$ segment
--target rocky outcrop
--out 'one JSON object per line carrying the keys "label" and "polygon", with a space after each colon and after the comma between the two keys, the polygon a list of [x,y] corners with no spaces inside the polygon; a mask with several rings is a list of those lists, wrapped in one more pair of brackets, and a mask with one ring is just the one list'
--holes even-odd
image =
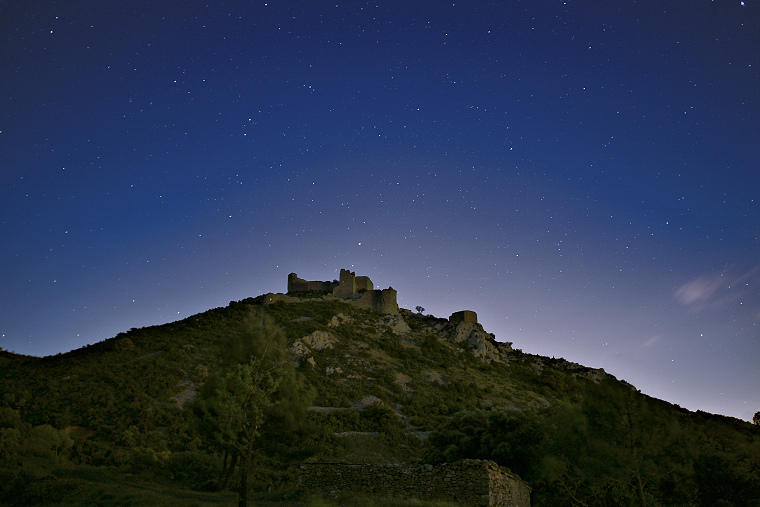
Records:
{"label": "rocky outcrop", "polygon": [[396,315],[390,316],[385,318],[385,322],[391,329],[395,334],[399,334],[404,335],[410,333],[411,329],[401,315]]}
{"label": "rocky outcrop", "polygon": [[498,343],[492,334],[486,332],[480,324],[462,321],[452,330],[451,339],[454,343],[466,343],[472,351],[473,355],[482,359],[487,362],[495,361],[500,362],[506,361],[506,355],[511,349],[510,345],[505,343]]}
{"label": "rocky outcrop", "polygon": [[309,354],[313,350],[333,349],[337,338],[328,332],[317,330],[309,335],[295,341],[290,351],[297,357],[302,357]]}
{"label": "rocky outcrop", "polygon": [[343,324],[349,324],[353,322],[353,320],[350,316],[346,316],[344,313],[339,313],[331,318],[330,324],[329,322],[327,327],[337,327]]}

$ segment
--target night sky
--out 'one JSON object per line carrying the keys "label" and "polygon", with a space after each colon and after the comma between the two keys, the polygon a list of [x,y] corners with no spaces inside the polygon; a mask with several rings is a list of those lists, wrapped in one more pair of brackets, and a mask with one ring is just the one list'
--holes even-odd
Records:
{"label": "night sky", "polygon": [[4,0],[0,12],[0,347],[38,357],[69,351],[137,327],[166,323],[265,292],[285,292],[288,272],[313,280],[333,280],[344,267],[371,278],[376,288],[397,288],[400,306],[444,317],[463,308],[476,311],[485,329],[523,351],[599,367],[650,395],[682,406],[751,420],[760,402],[760,1],[732,0],[384,2],[258,1],[199,2],[92,0],[68,2]]}

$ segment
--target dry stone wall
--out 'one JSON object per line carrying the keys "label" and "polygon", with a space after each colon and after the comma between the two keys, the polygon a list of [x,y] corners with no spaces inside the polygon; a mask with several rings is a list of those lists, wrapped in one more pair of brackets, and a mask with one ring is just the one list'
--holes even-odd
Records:
{"label": "dry stone wall", "polygon": [[315,463],[301,466],[299,481],[300,488],[311,494],[319,492],[324,495],[336,496],[348,492],[361,492],[375,495],[408,498],[450,500],[462,505],[481,506],[530,507],[530,488],[516,476],[499,467],[493,461],[463,460],[456,463],[418,466],[406,465]]}

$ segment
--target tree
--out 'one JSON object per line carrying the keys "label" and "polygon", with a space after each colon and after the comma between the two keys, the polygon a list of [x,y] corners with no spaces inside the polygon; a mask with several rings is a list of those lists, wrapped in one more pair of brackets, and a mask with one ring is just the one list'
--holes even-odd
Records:
{"label": "tree", "polygon": [[[230,334],[224,345],[225,356],[204,385],[200,396],[193,409],[199,423],[200,429],[210,443],[225,453],[224,468],[219,484],[220,489],[226,486],[240,460],[239,505],[247,505],[248,476],[255,458],[257,441],[271,408],[277,401],[278,389],[286,378],[293,373],[292,365],[285,360],[285,338],[281,330],[265,317],[256,317],[247,323],[239,332]],[[228,454],[232,458],[227,468]]]}
{"label": "tree", "polygon": [[32,452],[40,456],[52,458],[56,460],[62,459],[64,453],[68,451],[74,444],[73,440],[66,431],[57,429],[47,424],[32,428],[26,441],[26,447]]}
{"label": "tree", "polygon": [[418,314],[422,314],[425,310],[425,308],[419,305],[414,308],[417,310]]}
{"label": "tree", "polygon": [[760,425],[760,411],[759,411],[755,413],[753,417],[753,423],[757,425]]}
{"label": "tree", "polygon": [[247,477],[251,467],[256,439],[260,434],[261,427],[264,421],[266,409],[273,404],[272,396],[276,391],[281,379],[283,370],[280,365],[266,366],[263,358],[257,358],[245,363],[233,366],[226,374],[220,387],[216,392],[216,416],[219,441],[233,448],[242,459],[239,495],[239,506],[247,506]]}
{"label": "tree", "polygon": [[456,461],[462,459],[487,459],[509,468],[525,479],[530,476],[540,461],[537,452],[544,437],[543,430],[532,416],[513,410],[490,409],[486,410],[478,409],[473,411],[458,412],[441,423],[430,435],[424,445],[425,461],[432,464]]}

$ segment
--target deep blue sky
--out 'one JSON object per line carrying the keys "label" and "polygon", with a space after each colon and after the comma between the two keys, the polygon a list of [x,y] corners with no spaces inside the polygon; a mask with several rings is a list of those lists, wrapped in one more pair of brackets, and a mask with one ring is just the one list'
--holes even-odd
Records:
{"label": "deep blue sky", "polygon": [[45,356],[95,343],[127,329],[172,321],[249,296],[285,291],[289,271],[308,279],[335,279],[343,266],[370,277],[377,287],[396,287],[400,305],[444,317],[459,309],[475,310],[487,331],[523,350],[602,368],[653,396],[687,407],[749,419],[760,405],[760,4],[755,0],[416,2],[266,1],[244,2],[96,1],[62,2],[5,0],[0,5],[0,347],[20,353]]}

